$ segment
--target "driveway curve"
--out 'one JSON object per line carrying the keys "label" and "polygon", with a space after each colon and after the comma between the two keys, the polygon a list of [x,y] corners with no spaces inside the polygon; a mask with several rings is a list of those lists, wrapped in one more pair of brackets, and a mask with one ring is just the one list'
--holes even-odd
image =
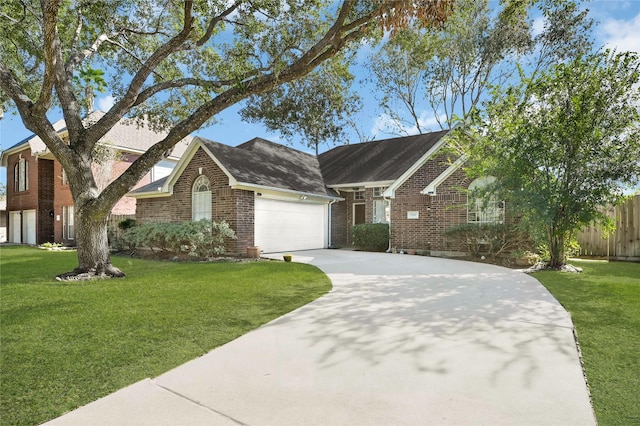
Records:
{"label": "driveway curve", "polygon": [[56,425],[80,424],[327,425],[596,425],[594,419],[568,313],[537,280],[521,272],[490,265],[430,257],[334,250],[294,252],[294,261],[310,263],[325,271],[333,283],[333,290],[325,296],[215,350],[154,379],[142,381],[50,422]]}

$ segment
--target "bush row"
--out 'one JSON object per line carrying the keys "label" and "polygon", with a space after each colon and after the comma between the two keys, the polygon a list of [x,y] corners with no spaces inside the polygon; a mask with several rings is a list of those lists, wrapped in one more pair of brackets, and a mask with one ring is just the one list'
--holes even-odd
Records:
{"label": "bush row", "polygon": [[155,251],[159,250],[176,254],[185,253],[191,256],[201,258],[208,258],[225,253],[225,239],[236,239],[235,233],[225,221],[215,222],[203,219],[197,222],[161,223],[151,223],[132,226],[127,229],[123,237],[126,244],[133,248],[144,247]]}
{"label": "bush row", "polygon": [[530,244],[528,235],[520,230],[516,225],[508,224],[478,224],[471,223],[458,225],[448,228],[445,232],[445,237],[453,244],[466,249],[469,254],[474,257],[480,257],[485,255],[495,259],[500,254],[518,249],[528,248]]}

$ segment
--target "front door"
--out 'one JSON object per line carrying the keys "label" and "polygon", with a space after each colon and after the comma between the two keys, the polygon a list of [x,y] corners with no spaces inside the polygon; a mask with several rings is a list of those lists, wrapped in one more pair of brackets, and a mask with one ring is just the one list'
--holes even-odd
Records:
{"label": "front door", "polygon": [[354,204],[353,207],[353,224],[355,225],[365,223],[365,204]]}

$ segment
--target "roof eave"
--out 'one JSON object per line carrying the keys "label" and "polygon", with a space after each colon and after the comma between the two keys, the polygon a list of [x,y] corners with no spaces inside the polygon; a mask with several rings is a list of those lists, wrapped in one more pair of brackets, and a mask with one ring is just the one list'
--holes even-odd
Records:
{"label": "roof eave", "polygon": [[450,132],[449,132],[444,135],[421,157],[387,188],[383,195],[384,197],[395,198],[395,191],[423,166],[433,155],[439,151],[442,146],[446,144],[448,136]]}
{"label": "roof eave", "polygon": [[325,194],[320,194],[309,192],[299,191],[282,188],[245,182],[237,182],[233,185],[231,185],[232,189],[242,189],[257,192],[275,192],[298,196],[299,197],[304,197],[327,201],[338,201],[345,200],[341,197],[337,197]]}
{"label": "roof eave", "polygon": [[381,181],[369,181],[348,183],[334,184],[327,184],[328,188],[342,190],[350,189],[358,187],[377,187],[388,186],[394,183],[396,180],[385,180]]}

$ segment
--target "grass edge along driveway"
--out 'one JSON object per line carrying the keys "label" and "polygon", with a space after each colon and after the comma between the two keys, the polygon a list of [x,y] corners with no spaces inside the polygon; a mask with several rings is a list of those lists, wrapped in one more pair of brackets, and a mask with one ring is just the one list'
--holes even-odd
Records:
{"label": "grass edge along driveway", "polygon": [[72,269],[77,261],[75,252],[54,252],[21,246],[0,247],[0,337],[2,348],[0,352],[0,424],[25,425],[42,423],[147,377],[154,377],[199,356],[319,297],[330,290],[331,284],[327,276],[314,266],[280,262],[205,263],[175,263],[113,257],[113,263],[127,273],[126,279],[68,283],[54,281],[55,275]]}
{"label": "grass edge along driveway", "polygon": [[569,262],[584,269],[582,274],[548,271],[541,271],[532,275],[546,287],[571,315],[577,334],[596,418],[600,426],[640,424],[640,341],[638,337],[640,332],[640,263],[573,260]]}

